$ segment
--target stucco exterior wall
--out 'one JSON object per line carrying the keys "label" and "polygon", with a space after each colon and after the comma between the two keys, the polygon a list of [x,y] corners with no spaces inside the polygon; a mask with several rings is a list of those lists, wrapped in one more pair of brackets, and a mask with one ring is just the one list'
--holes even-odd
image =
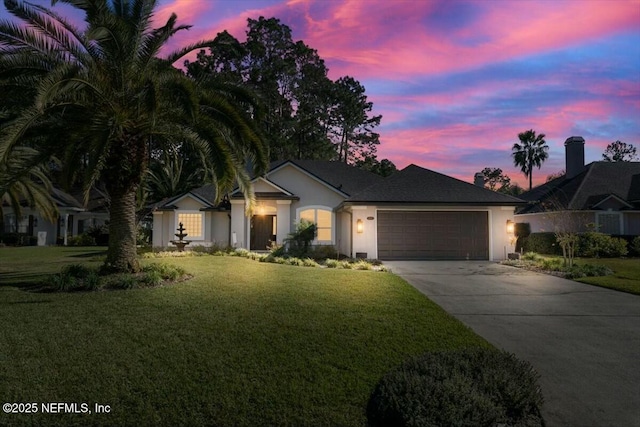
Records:
{"label": "stucco exterior wall", "polygon": [[624,234],[631,235],[640,235],[640,212],[624,212]]}
{"label": "stucco exterior wall", "polygon": [[[352,206],[351,210],[352,214],[350,227],[353,235],[351,252],[350,256],[355,257],[359,255],[366,258],[374,259],[378,257],[377,252],[377,210],[375,206]],[[358,220],[362,221],[362,231],[360,234],[357,229]]]}
{"label": "stucco exterior wall", "polygon": [[226,211],[207,211],[206,214],[205,224],[207,228],[206,230],[207,242],[213,245],[226,246],[229,244],[230,234],[230,214]]}
{"label": "stucco exterior wall", "polygon": [[[297,213],[303,209],[312,206],[322,206],[333,210],[346,198],[339,193],[291,165],[286,165],[282,168],[277,170],[269,175],[268,179],[297,196],[301,199],[293,201],[290,206],[291,210],[289,228],[290,231],[295,229],[295,225],[298,220]],[[337,221],[335,215],[333,225],[335,231]]]}
{"label": "stucco exterior wall", "polygon": [[582,232],[589,231],[589,224],[595,224],[596,221],[594,212],[582,211],[569,212],[566,211],[562,212],[547,212],[515,215],[515,223],[530,223],[531,233],[540,232],[554,232],[558,227],[563,228],[569,231]]}
{"label": "stucco exterior wall", "polygon": [[245,200],[231,200],[231,240],[230,245],[236,248],[249,248],[249,243],[247,239],[247,233],[248,221],[245,215]]}
{"label": "stucco exterior wall", "polygon": [[351,245],[352,241],[351,232],[351,220],[352,216],[350,212],[337,212],[337,220],[338,228],[336,234],[338,236],[336,246],[340,254],[342,254],[351,256]]}
{"label": "stucco exterior wall", "polygon": [[507,254],[515,251],[515,236],[508,234],[507,229],[507,221],[514,221],[514,207],[488,207],[489,215],[489,238],[490,260],[497,261],[507,259]]}
{"label": "stucco exterior wall", "polygon": [[172,211],[157,211],[153,213],[154,222],[153,220],[152,245],[154,247],[167,247],[171,245],[169,241],[175,239],[174,235],[177,231],[175,227],[175,213]]}

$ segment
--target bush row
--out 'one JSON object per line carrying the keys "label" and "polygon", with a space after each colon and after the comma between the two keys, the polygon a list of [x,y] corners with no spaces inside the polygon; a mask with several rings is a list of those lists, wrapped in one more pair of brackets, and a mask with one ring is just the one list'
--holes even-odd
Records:
{"label": "bush row", "polygon": [[98,268],[91,268],[81,264],[73,264],[63,267],[60,273],[54,274],[42,283],[43,289],[60,292],[91,291],[106,289],[130,289],[152,287],[160,285],[165,282],[177,281],[186,278],[186,273],[184,269],[171,265],[155,263],[145,266],[138,274],[125,274],[101,275]]}
{"label": "bush row", "polygon": [[[640,236],[612,236],[607,234],[596,232],[578,233],[578,242],[576,256],[582,257],[607,258],[629,256],[640,256]],[[516,251],[532,252],[550,255],[562,255],[562,249],[558,243],[554,232],[540,232],[538,233],[533,233],[526,237],[523,236],[519,237],[516,246]]]}
{"label": "bush row", "polygon": [[503,264],[527,268],[537,269],[562,273],[565,278],[571,279],[575,279],[583,277],[604,276],[612,275],[613,271],[607,267],[602,265],[582,264],[575,264],[570,267],[565,266],[563,258],[547,258],[534,252],[527,252],[522,256],[521,260],[507,260],[502,262]]}
{"label": "bush row", "polygon": [[5,245],[10,246],[37,246],[37,237],[28,235],[23,233],[2,233],[0,236],[0,242]]}
{"label": "bush row", "polygon": [[[236,249],[231,248],[194,246],[189,250],[180,252],[175,249],[158,248],[158,251],[147,252],[142,254],[143,258],[191,257],[208,255],[217,256],[238,256],[262,262],[273,263],[287,265],[311,267],[322,267],[342,269],[389,271],[379,260],[353,259],[345,259],[302,257],[295,257],[287,254],[279,255],[280,251],[273,251],[269,253],[260,253],[252,252],[242,248]],[[331,249],[321,249],[316,254],[323,252],[328,253],[328,252],[337,253],[333,247],[323,246],[317,248],[333,248]]]}

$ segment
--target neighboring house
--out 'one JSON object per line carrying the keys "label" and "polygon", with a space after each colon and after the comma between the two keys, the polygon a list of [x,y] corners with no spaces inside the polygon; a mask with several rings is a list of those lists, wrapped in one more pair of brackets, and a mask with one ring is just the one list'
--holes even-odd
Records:
{"label": "neighboring house", "polygon": [[38,245],[67,244],[68,237],[76,236],[86,231],[91,227],[104,225],[109,217],[104,199],[100,194],[94,191],[86,207],[76,198],[61,190],[53,187],[51,196],[58,208],[59,214],[58,220],[53,223],[45,219],[36,211],[26,206],[22,208],[21,217],[17,220],[9,204],[3,204],[4,219],[4,233],[19,233],[24,235],[38,237]]}
{"label": "neighboring house", "polygon": [[516,213],[516,223],[530,223],[531,232],[554,231],[558,228],[562,228],[566,231],[580,232],[594,230],[613,235],[640,235],[640,162],[594,162],[584,165],[584,139],[580,136],[567,138],[565,144],[566,166],[566,174],[518,196],[530,203]]}
{"label": "neighboring house", "polygon": [[335,246],[342,254],[352,257],[387,259],[464,259],[500,260],[513,250],[512,240],[507,233],[507,222],[512,221],[515,207],[524,204],[522,200],[499,193],[412,165],[385,179],[366,171],[338,162],[303,160],[275,162],[264,176],[254,178],[252,182],[256,198],[256,205],[251,216],[247,216],[245,200],[237,189],[224,203],[214,206],[215,192],[213,186],[206,186],[171,199],[153,212],[153,246],[170,247],[179,223],[183,223],[192,245],[226,245],[253,250],[265,250],[271,241],[281,245],[302,218],[317,224],[317,238],[314,244]]}

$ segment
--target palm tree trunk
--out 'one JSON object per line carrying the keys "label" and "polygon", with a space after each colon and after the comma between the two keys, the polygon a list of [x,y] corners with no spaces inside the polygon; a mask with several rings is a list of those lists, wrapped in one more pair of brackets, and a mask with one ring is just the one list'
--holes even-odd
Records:
{"label": "palm tree trunk", "polygon": [[137,259],[136,246],[136,186],[126,189],[108,189],[111,200],[109,231],[109,244],[107,256],[104,267],[109,272],[135,272],[139,270],[139,264]]}

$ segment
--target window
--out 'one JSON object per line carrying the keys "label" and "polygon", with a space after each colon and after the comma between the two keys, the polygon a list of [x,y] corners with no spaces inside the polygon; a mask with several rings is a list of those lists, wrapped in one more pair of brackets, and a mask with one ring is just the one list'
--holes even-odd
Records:
{"label": "window", "polygon": [[177,216],[177,220],[176,229],[178,228],[180,223],[182,223],[185,230],[184,232],[187,233],[186,240],[204,240],[204,213],[200,212],[191,212],[185,213],[179,212]]}
{"label": "window", "polygon": [[27,216],[21,216],[19,220],[16,229],[16,216],[13,214],[9,214],[4,216],[4,228],[5,226],[4,232],[9,233],[28,233],[29,217]]}
{"label": "window", "polygon": [[602,233],[609,234],[615,234],[613,235],[621,234],[620,223],[620,218],[621,218],[619,213],[598,213],[597,216],[597,230]]}
{"label": "window", "polygon": [[315,208],[311,209],[307,209],[300,211],[299,218],[315,223],[317,228],[317,241],[323,243],[330,243],[333,241],[332,234],[333,236],[332,227],[332,217],[333,215],[331,210],[319,208]]}

